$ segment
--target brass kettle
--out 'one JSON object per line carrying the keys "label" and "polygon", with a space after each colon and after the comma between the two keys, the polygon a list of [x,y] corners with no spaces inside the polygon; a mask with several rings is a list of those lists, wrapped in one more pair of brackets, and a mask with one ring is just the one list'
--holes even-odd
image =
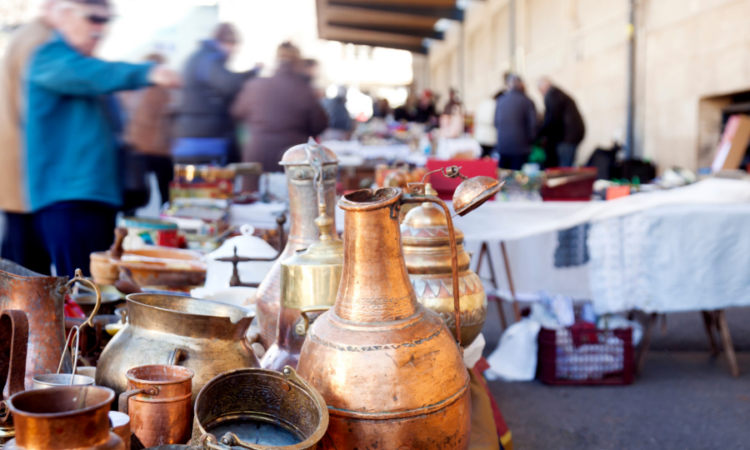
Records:
{"label": "brass kettle", "polygon": [[[442,317],[452,334],[456,337],[456,327],[454,309],[452,268],[448,226],[445,214],[432,203],[426,202],[408,212],[400,227],[407,270],[419,302]],[[479,276],[470,269],[470,257],[463,245],[464,235],[459,229],[455,229],[458,257],[461,327],[461,342],[464,347],[470,345],[480,333],[485,322],[487,313],[487,297]],[[427,195],[436,197],[437,193],[428,182],[424,190]]]}
{"label": "brass kettle", "polygon": [[318,190],[316,185],[317,171],[312,164],[318,164],[322,169],[322,187],[327,216],[335,218],[335,186],[338,170],[337,156],[330,150],[319,145],[311,138],[308,143],[295,146],[285,152],[280,163],[285,169],[289,193],[289,207],[291,224],[287,243],[283,252],[259,286],[256,296],[257,319],[260,330],[260,342],[267,349],[275,342],[277,335],[277,328],[280,305],[280,283],[281,261],[293,256],[298,250],[306,248],[318,240],[318,229],[314,222],[318,214]]}
{"label": "brass kettle", "polygon": [[281,304],[278,322],[278,332],[276,341],[267,351],[261,361],[261,367],[281,372],[285,366],[296,368],[312,315],[330,309],[335,302],[341,279],[343,266],[343,242],[330,234],[333,220],[325,214],[326,205],[322,202],[319,206],[320,215],[315,221],[321,232],[319,241],[314,243],[305,251],[297,254],[286,260],[281,262]]}

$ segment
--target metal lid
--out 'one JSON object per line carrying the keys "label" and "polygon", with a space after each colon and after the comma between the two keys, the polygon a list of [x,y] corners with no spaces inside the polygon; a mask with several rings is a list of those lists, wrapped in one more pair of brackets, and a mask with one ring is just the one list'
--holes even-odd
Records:
{"label": "metal lid", "polygon": [[297,145],[287,150],[284,154],[279,164],[283,166],[300,165],[311,165],[310,157],[308,155],[308,150],[311,150],[311,155],[322,154],[323,160],[322,165],[338,164],[337,155],[329,149],[320,145],[311,138],[310,137],[307,143]]}
{"label": "metal lid", "polygon": [[[433,203],[425,202],[420,206],[415,208],[408,212],[401,225],[402,241],[405,246],[413,245],[424,246],[441,246],[446,245],[449,241],[449,234],[447,222],[444,211],[435,206]],[[437,196],[437,192],[432,187],[430,183],[426,183],[425,188],[425,194],[429,196]],[[454,228],[457,244],[463,243],[464,235],[458,228]]]}

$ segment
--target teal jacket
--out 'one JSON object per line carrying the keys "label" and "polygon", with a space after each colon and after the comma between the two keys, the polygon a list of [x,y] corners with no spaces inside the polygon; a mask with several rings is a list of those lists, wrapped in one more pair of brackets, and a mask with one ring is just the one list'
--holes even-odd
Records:
{"label": "teal jacket", "polygon": [[28,103],[25,127],[26,165],[29,199],[32,212],[59,202],[70,201],[98,201],[117,207],[122,204],[122,193],[118,146],[102,97],[118,91],[138,89],[149,85],[148,76],[152,64],[135,64],[108,62],[83,55],[66,43],[58,33],[54,33],[52,39],[38,49],[32,58],[27,73]]}

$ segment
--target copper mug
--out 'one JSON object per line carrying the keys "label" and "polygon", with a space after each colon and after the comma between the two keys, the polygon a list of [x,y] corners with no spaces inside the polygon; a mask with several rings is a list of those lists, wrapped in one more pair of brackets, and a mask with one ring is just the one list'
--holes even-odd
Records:
{"label": "copper mug", "polygon": [[7,403],[13,415],[16,429],[16,437],[5,445],[4,450],[123,450],[125,446],[120,437],[112,432],[108,414],[111,404],[114,399],[114,393],[111,389],[95,386],[63,386],[47,389],[26,391],[16,394]]}
{"label": "copper mug", "polygon": [[190,439],[192,416],[192,380],[195,374],[190,368],[174,365],[146,365],[133,368],[126,372],[128,383],[128,390],[119,396],[119,411],[129,415],[131,422],[131,429],[134,436],[145,448],[168,444],[184,444]]}

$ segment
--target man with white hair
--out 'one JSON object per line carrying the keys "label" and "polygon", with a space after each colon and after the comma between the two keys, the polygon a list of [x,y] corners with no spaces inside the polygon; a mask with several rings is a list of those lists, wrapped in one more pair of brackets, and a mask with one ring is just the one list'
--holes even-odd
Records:
{"label": "man with white hair", "polygon": [[3,258],[12,260],[31,270],[44,274],[49,274],[50,260],[33,230],[32,217],[28,200],[28,193],[24,191],[24,184],[21,179],[21,166],[25,149],[23,143],[23,127],[26,105],[24,81],[29,60],[34,51],[50,38],[52,31],[50,20],[52,7],[56,0],[45,0],[39,17],[14,32],[6,48],[0,67],[0,210],[4,211],[6,219],[1,254]]}
{"label": "man with white hair", "polygon": [[106,24],[112,18],[108,0],[61,0],[52,5],[51,22],[55,29],[50,39],[38,48],[29,62],[25,87],[28,94],[25,123],[25,154],[23,178],[28,186],[30,208],[33,214],[33,225],[60,276],[71,276],[77,267],[88,273],[89,254],[94,251],[106,250],[112,242],[117,210],[122,203],[122,179],[119,160],[119,145],[113,132],[115,121],[108,112],[110,93],[156,85],[175,88],[179,83],[179,77],[165,66],[102,61],[91,56],[103,36]]}

